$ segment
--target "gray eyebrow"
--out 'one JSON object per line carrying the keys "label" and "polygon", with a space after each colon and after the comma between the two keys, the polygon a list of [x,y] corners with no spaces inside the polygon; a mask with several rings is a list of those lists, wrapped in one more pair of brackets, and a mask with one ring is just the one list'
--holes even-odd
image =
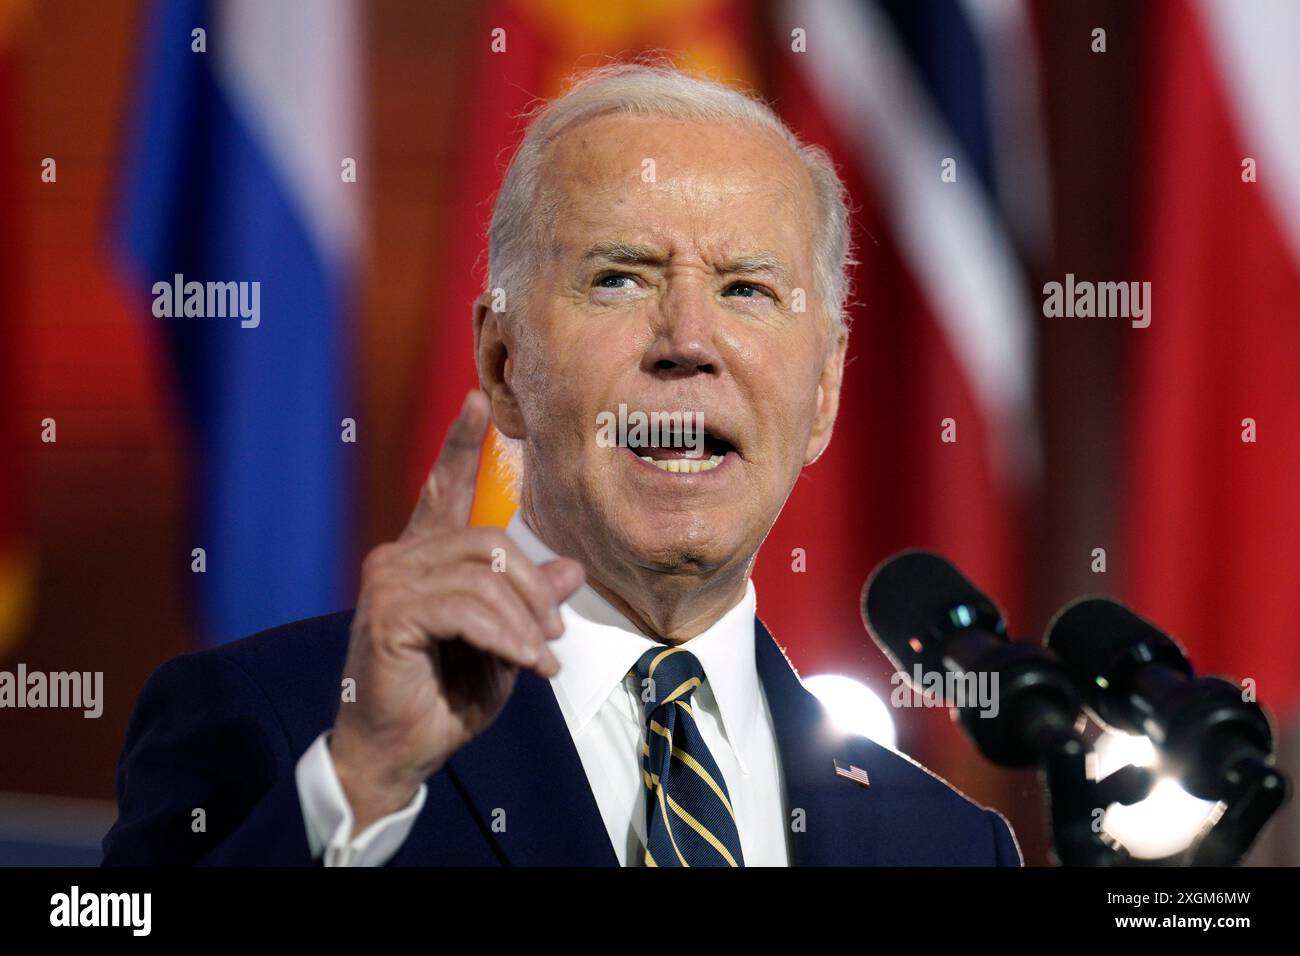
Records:
{"label": "gray eyebrow", "polygon": [[744,274],[765,273],[770,275],[785,284],[789,284],[789,274],[781,259],[772,253],[763,252],[735,257],[723,263],[720,271],[724,274]]}
{"label": "gray eyebrow", "polygon": [[[594,244],[582,257],[582,261],[601,259],[618,263],[662,266],[668,264],[668,257],[655,248],[645,245],[625,242],[620,240],[603,240]],[[771,252],[759,252],[751,254],[733,257],[720,264],[719,272],[726,275],[766,273],[785,283],[789,284],[789,273],[781,259]]]}
{"label": "gray eyebrow", "polygon": [[624,242],[620,240],[603,240],[594,244],[582,257],[582,262],[594,259],[603,259],[615,262],[631,264],[664,265],[668,260],[666,256],[649,246]]}

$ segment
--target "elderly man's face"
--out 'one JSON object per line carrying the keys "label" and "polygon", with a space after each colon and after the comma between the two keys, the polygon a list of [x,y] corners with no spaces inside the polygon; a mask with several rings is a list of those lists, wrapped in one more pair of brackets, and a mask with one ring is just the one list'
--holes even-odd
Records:
{"label": "elderly man's face", "polygon": [[[553,246],[539,251],[539,275],[522,310],[499,324],[480,309],[479,320],[497,326],[479,339],[500,339],[499,351],[479,349],[498,428],[525,441],[525,501],[548,529],[583,542],[591,572],[609,583],[636,569],[692,574],[746,567],[778,515],[801,469],[825,449],[837,407],[844,342],[832,342],[814,280],[814,246],[818,217],[810,175],[779,136],[753,126],[613,115],[588,121],[564,133],[550,148],[544,183],[558,201]],[[724,456],[718,467],[696,473],[672,473],[642,459],[669,456],[667,451],[608,447],[599,440],[598,415],[617,412],[622,404],[630,411],[700,413],[709,439],[704,458]]]}

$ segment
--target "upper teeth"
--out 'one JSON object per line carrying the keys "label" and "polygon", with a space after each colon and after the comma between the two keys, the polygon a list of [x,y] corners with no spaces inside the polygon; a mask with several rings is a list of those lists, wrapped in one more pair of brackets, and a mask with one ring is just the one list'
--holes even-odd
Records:
{"label": "upper teeth", "polygon": [[697,473],[710,470],[719,466],[724,459],[724,455],[714,455],[707,459],[690,459],[674,458],[660,460],[645,456],[639,456],[645,461],[657,467],[662,470],[674,473]]}

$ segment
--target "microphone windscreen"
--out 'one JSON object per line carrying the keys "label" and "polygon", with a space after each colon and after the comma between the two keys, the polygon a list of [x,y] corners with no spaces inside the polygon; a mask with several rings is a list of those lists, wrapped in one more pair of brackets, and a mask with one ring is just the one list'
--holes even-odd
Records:
{"label": "microphone windscreen", "polygon": [[862,603],[864,622],[874,638],[899,667],[921,661],[922,638],[944,622],[955,606],[974,605],[987,607],[1000,619],[996,606],[949,562],[935,553],[922,550],[908,550],[888,558],[873,571],[863,588]]}
{"label": "microphone windscreen", "polygon": [[1190,672],[1185,656],[1177,643],[1124,605],[1105,597],[1087,597],[1075,601],[1063,608],[1049,624],[1045,640],[1045,645],[1061,659],[1076,684],[1090,697],[1118,679],[1122,670],[1151,663],[1159,663]]}

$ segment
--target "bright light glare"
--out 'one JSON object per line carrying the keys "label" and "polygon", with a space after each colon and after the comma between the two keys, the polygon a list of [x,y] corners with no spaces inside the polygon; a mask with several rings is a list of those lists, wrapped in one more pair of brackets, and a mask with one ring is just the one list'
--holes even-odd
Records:
{"label": "bright light glare", "polygon": [[[1216,806],[1215,802],[1198,799],[1187,792],[1171,777],[1158,777],[1156,785],[1146,799],[1130,806],[1115,804],[1106,811],[1102,824],[1105,831],[1123,844],[1134,857],[1145,859],[1166,857],[1181,851],[1189,845]],[[1098,778],[1104,777],[1128,764],[1149,767],[1158,766],[1158,753],[1148,737],[1107,731],[1096,741],[1095,748]]]}
{"label": "bright light glare", "polygon": [[891,749],[896,749],[896,731],[888,706],[880,697],[859,681],[840,675],[824,674],[811,676],[801,681],[806,689],[816,696],[826,708],[835,726],[843,732],[859,734]]}

